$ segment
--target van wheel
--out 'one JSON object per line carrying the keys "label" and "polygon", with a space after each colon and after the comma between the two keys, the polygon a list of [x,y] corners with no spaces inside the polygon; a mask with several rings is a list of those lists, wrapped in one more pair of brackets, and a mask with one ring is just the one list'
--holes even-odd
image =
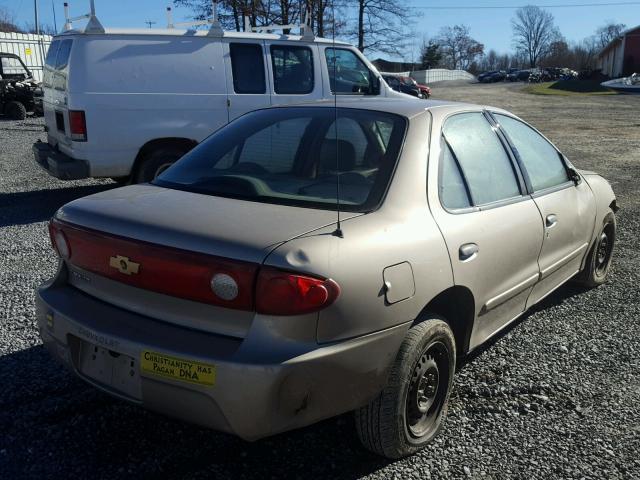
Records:
{"label": "van wheel", "polygon": [[387,384],[380,394],[370,403],[355,412],[356,428],[359,437],[364,446],[375,453],[391,459],[396,459],[416,452],[428,444],[439,432],[444,422],[455,369],[456,357],[455,340],[451,329],[441,317],[432,314],[429,319],[414,326],[408,331],[390,371]]}
{"label": "van wheel", "polygon": [[25,106],[21,102],[15,101],[9,101],[5,107],[5,111],[6,115],[10,118],[14,120],[22,120],[26,119],[27,113]]}
{"label": "van wheel", "polygon": [[140,183],[149,182],[153,180],[162,173],[186,153],[186,151],[177,147],[168,147],[155,150],[145,156],[139,165],[135,177],[135,183]]}
{"label": "van wheel", "polygon": [[614,213],[610,212],[606,217],[602,228],[586,260],[584,268],[575,278],[576,282],[586,287],[591,288],[601,285],[605,283],[609,273],[612,260],[616,229],[616,222]]}

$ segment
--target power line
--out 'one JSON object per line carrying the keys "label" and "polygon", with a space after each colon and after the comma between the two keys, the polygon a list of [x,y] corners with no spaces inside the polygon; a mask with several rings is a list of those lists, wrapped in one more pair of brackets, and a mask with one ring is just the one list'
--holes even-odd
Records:
{"label": "power line", "polygon": [[413,6],[414,9],[435,10],[478,10],[501,9],[517,9],[526,6],[535,6],[546,9],[551,8],[577,8],[592,7],[615,6],[640,6],[640,1],[628,1],[626,2],[607,2],[591,3],[569,4],[543,5],[498,5],[492,6],[488,5],[480,6],[463,6],[459,5],[447,6]]}

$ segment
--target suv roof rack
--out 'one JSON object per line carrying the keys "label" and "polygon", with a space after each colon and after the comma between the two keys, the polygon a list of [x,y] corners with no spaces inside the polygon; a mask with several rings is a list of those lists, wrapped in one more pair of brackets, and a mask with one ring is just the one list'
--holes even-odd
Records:
{"label": "suv roof rack", "polygon": [[65,31],[72,30],[73,26],[73,22],[84,19],[89,19],[84,29],[84,33],[90,33],[97,34],[106,33],[104,28],[95,15],[95,7],[94,0],[90,0],[90,12],[87,14],[74,17],[69,17],[69,3],[64,1],[64,10],[65,20],[64,29]]}

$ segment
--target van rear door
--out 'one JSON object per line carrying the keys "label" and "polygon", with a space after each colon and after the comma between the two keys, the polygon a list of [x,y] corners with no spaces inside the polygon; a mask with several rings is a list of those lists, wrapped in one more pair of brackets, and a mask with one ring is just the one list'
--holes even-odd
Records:
{"label": "van rear door", "polygon": [[43,78],[43,103],[45,122],[48,128],[48,143],[56,147],[59,143],[71,144],[68,113],[68,66],[73,42],[73,38],[59,38],[54,40],[50,46],[46,57]]}
{"label": "van rear door", "polygon": [[228,106],[228,122],[250,111],[267,107],[271,105],[269,78],[265,61],[264,42],[259,40],[252,40],[235,39],[223,42],[225,63]]}

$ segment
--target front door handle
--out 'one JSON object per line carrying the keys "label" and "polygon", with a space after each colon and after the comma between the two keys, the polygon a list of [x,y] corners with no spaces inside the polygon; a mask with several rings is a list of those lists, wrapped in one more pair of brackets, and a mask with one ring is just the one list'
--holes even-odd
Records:
{"label": "front door handle", "polygon": [[547,216],[545,222],[547,228],[551,228],[556,225],[558,220],[556,215],[555,214],[551,214]]}
{"label": "front door handle", "polygon": [[473,243],[467,243],[460,246],[459,251],[459,257],[460,261],[466,261],[471,259],[475,257],[479,252],[479,248],[477,244]]}

